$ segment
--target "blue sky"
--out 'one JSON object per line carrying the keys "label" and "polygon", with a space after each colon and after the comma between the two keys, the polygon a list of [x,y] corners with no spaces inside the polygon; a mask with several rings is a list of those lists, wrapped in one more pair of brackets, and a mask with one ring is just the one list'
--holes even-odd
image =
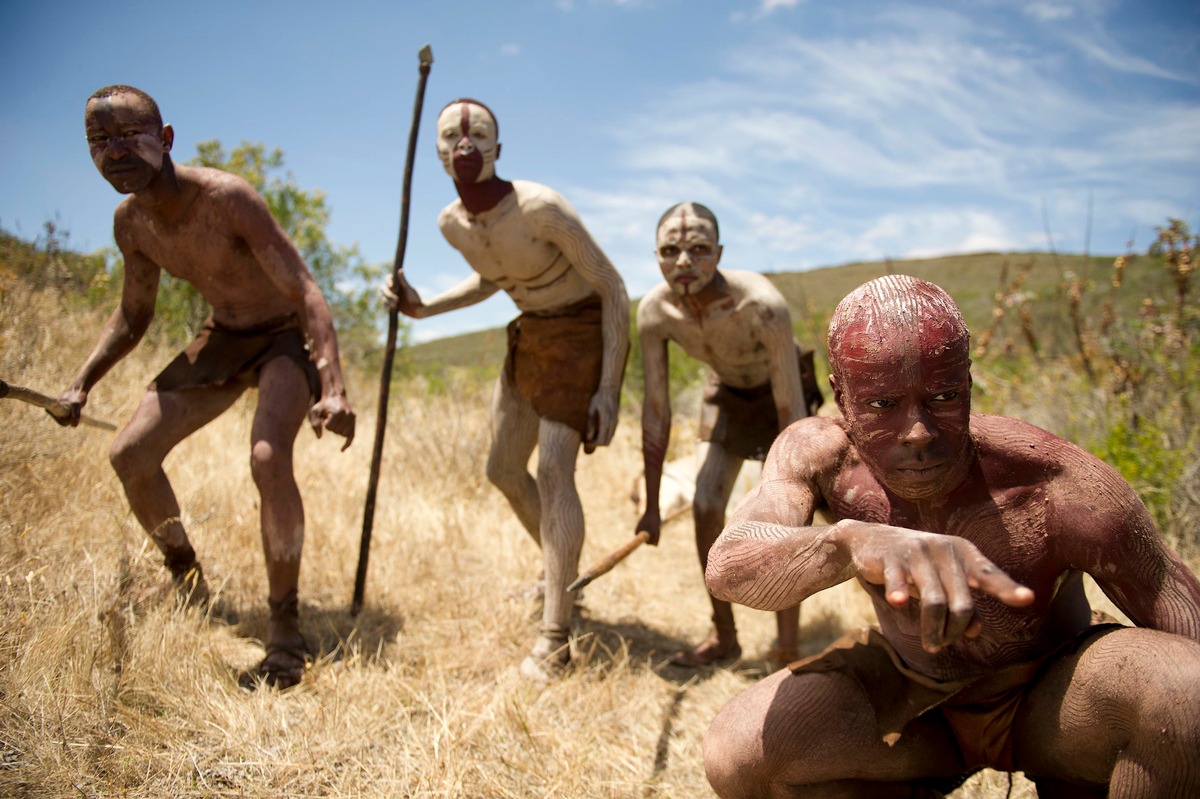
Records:
{"label": "blue sky", "polygon": [[[991,250],[1047,249],[1047,227],[1059,252],[1114,253],[1144,249],[1168,215],[1200,222],[1200,3],[1145,0],[975,0],[971,3],[786,0],[539,0],[431,2],[269,2],[0,2],[0,138],[0,227],[31,239],[47,219],[57,219],[77,249],[90,250],[111,244],[111,213],[120,198],[94,170],[84,144],[81,113],[88,94],[106,83],[130,83],[154,95],[176,132],[175,157],[187,161],[201,140],[217,138],[229,148],[246,139],[281,148],[299,185],[325,191],[333,215],[328,234],[338,244],[357,243],[368,261],[389,261],[395,251],[404,156],[417,80],[417,52],[428,42],[435,54],[418,145],[406,264],[410,281],[428,294],[466,278],[469,269],[436,230],[436,213],[456,195],[434,152],[433,124],[438,108],[456,96],[476,96],[496,110],[504,146],[498,174],[548,184],[568,197],[637,297],[660,279],[652,251],[656,218],[674,201],[707,203],[720,219],[725,267],[784,272],[863,260]],[[502,295],[476,307],[414,323],[418,340],[499,325],[515,313]]]}

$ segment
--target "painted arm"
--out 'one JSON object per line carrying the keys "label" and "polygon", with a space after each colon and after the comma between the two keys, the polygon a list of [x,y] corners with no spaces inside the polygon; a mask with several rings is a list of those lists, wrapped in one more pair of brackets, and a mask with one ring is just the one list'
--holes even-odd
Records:
{"label": "painted arm", "polygon": [[53,416],[60,424],[77,426],[90,389],[117,363],[134,348],[144,335],[153,317],[161,272],[160,267],[133,247],[118,217],[115,236],[124,258],[124,275],[120,303],[108,320],[95,347],[67,389],[59,398],[59,402],[69,410],[69,415],[64,417]]}
{"label": "painted arm", "polygon": [[1055,494],[1060,500],[1056,517],[1065,558],[1072,567],[1088,573],[1111,600],[1137,625],[1174,633],[1200,641],[1200,583],[1195,575],[1165,543],[1145,506],[1134,490],[1114,469],[1088,455],[1084,463],[1070,468],[1064,482],[1055,486]]}
{"label": "painted arm", "polygon": [[320,375],[322,396],[310,410],[309,421],[319,438],[324,427],[345,438],[343,450],[351,444],[355,433],[355,415],[347,399],[335,329],[328,305],[319,287],[296,248],[271,214],[262,198],[247,184],[231,192],[233,232],[245,241],[258,262],[277,287],[299,311],[300,326],[311,342],[313,359]]}
{"label": "painted arm", "polygon": [[639,338],[643,355],[644,379],[644,394],[642,420],[642,445],[646,499],[646,508],[634,531],[647,531],[650,536],[648,543],[657,546],[661,532],[660,491],[665,453],[669,440],[671,417],[668,366],[668,340],[658,332],[656,324],[652,321],[654,300],[647,296],[639,306],[638,317]]}
{"label": "painted arm", "polygon": [[629,349],[629,302],[623,280],[584,226],[577,213],[563,197],[554,195],[552,200],[548,200],[537,216],[537,226],[540,233],[559,248],[600,297],[602,304],[603,362],[600,385],[589,406],[589,431],[584,441],[586,453],[610,443],[616,429],[620,390]]}
{"label": "painted arm", "polygon": [[765,463],[761,482],[746,495],[710,551],[705,577],[709,589],[717,598],[762,610],[781,611],[792,607],[817,592],[853,577],[851,554],[838,539],[838,526],[811,526],[819,495],[810,443],[792,427],[780,434]]}
{"label": "painted arm", "polygon": [[791,318],[786,305],[780,296],[780,302],[773,303],[772,314],[765,320],[763,338],[768,353],[770,378],[774,403],[776,407],[781,432],[795,421],[808,415],[801,380],[796,346],[792,334]]}

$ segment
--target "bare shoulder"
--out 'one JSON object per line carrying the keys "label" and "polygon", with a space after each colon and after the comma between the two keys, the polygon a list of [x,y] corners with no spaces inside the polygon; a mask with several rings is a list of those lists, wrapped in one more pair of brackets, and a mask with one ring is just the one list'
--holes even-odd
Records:
{"label": "bare shoulder", "polygon": [[119,247],[124,251],[128,252],[130,248],[135,246],[137,235],[145,225],[144,215],[140,213],[133,196],[128,196],[117,207],[114,212],[114,237]]}
{"label": "bare shoulder", "polygon": [[531,224],[562,222],[566,219],[579,225],[580,219],[575,209],[565,197],[554,189],[539,183],[523,180],[514,180],[513,185],[517,203],[523,217]]}
{"label": "bare shoulder", "polygon": [[512,184],[519,203],[523,209],[531,210],[543,206],[563,206],[570,207],[570,204],[562,194],[550,187],[533,181],[523,180],[513,180]]}
{"label": "bare shoulder", "polygon": [[650,289],[642,298],[638,304],[636,316],[637,327],[640,332],[651,332],[660,331],[667,318],[666,312],[673,294],[669,286],[665,283],[659,283]]}
{"label": "bare shoulder", "polygon": [[831,476],[841,468],[852,448],[841,417],[810,416],[798,420],[787,427],[777,438],[768,455],[763,468],[762,480],[818,480]]}
{"label": "bare shoulder", "polygon": [[721,272],[730,286],[743,300],[776,308],[787,308],[786,300],[783,295],[769,278],[761,274],[746,270],[721,268]]}
{"label": "bare shoulder", "polygon": [[270,210],[261,194],[245,179],[232,173],[210,167],[177,166],[176,170],[182,185],[195,187],[196,201],[206,209],[206,213],[214,215],[225,224],[238,229],[245,229],[247,225],[259,225],[271,222]]}
{"label": "bare shoulder", "polygon": [[1062,522],[1081,518],[1118,520],[1144,517],[1144,505],[1132,487],[1113,467],[1078,445],[1034,425],[1009,417],[973,414],[971,425],[981,464],[992,486],[1034,489],[1043,495],[1050,511]]}
{"label": "bare shoulder", "polygon": [[215,168],[190,166],[177,166],[176,171],[181,181],[191,183],[197,186],[204,197],[220,200],[247,200],[255,202],[265,202],[255,188],[245,179],[235,174]]}
{"label": "bare shoulder", "polygon": [[720,269],[741,314],[751,314],[759,318],[763,324],[786,326],[790,336],[791,318],[786,299],[783,295],[767,277],[757,273],[743,270]]}
{"label": "bare shoulder", "polygon": [[451,228],[462,226],[465,220],[465,213],[461,199],[455,199],[441,210],[438,216],[437,223],[440,230],[444,231]]}
{"label": "bare shoulder", "polygon": [[985,467],[996,466],[998,474],[1011,474],[1014,480],[1043,482],[1055,477],[1073,462],[1088,461],[1103,463],[1076,445],[1042,428],[1012,417],[981,414],[972,414],[970,423],[972,435],[981,461]]}

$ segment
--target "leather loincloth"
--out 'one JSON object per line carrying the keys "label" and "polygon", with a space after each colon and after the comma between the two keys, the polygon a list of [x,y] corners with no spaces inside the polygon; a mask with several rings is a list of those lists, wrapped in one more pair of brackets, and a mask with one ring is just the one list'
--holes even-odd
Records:
{"label": "leather loincloth", "polygon": [[602,302],[599,296],[593,296],[553,314],[522,313],[507,326],[507,352],[504,368],[505,378],[512,381],[520,395],[531,404],[539,417],[564,424],[578,431],[583,439],[587,434],[589,405],[600,384],[603,371],[604,343],[602,325]]}
{"label": "leather loincloth", "polygon": [[[751,460],[763,460],[775,439],[780,433],[778,414],[770,382],[747,389],[736,388],[721,382],[715,372],[710,372],[702,401],[699,436],[700,440],[719,443],[733,456]],[[796,350],[805,405],[811,416],[824,401],[816,381],[812,350],[803,351],[797,344]]]}
{"label": "leather loincloth", "polygon": [[186,389],[227,386],[232,385],[257,386],[261,366],[278,357],[288,357],[301,366],[307,379],[311,401],[315,403],[321,394],[320,376],[311,358],[306,340],[294,314],[249,330],[235,331],[219,326],[210,319],[206,320],[196,338],[159,373],[149,387],[158,391],[177,391]]}
{"label": "leather loincloth", "polygon": [[794,673],[842,672],[856,678],[874,711],[878,735],[889,745],[895,745],[907,723],[929,712],[940,713],[956,738],[967,773],[985,767],[1012,772],[1012,725],[1021,702],[1049,662],[1079,649],[1091,638],[1118,629],[1122,625],[1102,623],[1088,627],[1062,646],[1035,661],[1013,665],[983,676],[947,683],[940,682],[908,668],[892,646],[876,628],[865,628],[845,634],[820,654],[790,664],[789,669]]}

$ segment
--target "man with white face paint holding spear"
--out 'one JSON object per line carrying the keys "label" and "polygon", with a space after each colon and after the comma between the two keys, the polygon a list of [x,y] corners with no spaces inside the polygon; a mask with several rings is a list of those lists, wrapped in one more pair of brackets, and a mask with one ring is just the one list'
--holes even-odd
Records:
{"label": "man with white face paint holding spear", "polygon": [[[502,491],[543,555],[545,579],[543,618],[538,640],[521,665],[522,674],[542,682],[558,676],[569,661],[568,634],[575,596],[567,588],[576,575],[584,534],[583,512],[574,482],[575,464],[581,441],[587,453],[610,443],[616,428],[620,387],[629,346],[629,303],[623,281],[566,199],[549,187],[528,181],[504,181],[494,173],[500,150],[497,122],[491,110],[477,100],[462,98],[447,104],[437,119],[437,148],[444,167],[453,180],[460,197],[442,210],[437,224],[448,242],[463,255],[475,273],[457,286],[424,302],[404,278],[381,291],[386,303],[413,318],[424,318],[478,303],[504,289],[522,312],[509,326],[509,352],[492,400],[492,443],[487,466],[488,479]],[[538,449],[537,478],[529,473],[528,464],[535,445]]]}
{"label": "man with white face paint holding spear", "polygon": [[[696,541],[702,569],[706,566],[708,553],[724,526],[725,509],[744,459],[762,460],[779,432],[820,405],[820,394],[813,379],[806,399],[787,301],[768,279],[753,272],[717,269],[723,251],[716,216],[701,203],[683,202],[669,208],[657,226],[656,254],[665,282],[650,290],[638,306],[637,323],[644,361],[643,451],[647,507],[635,530],[649,534],[648,543],[657,544],[661,529],[659,491],[671,422],[668,371],[668,341],[675,341],[689,355],[709,365],[712,372],[702,411],[700,437],[709,443],[696,482],[693,509]],[[740,656],[731,604],[712,597],[714,632],[694,650],[678,652],[671,660],[676,666],[699,667]],[[768,658],[778,667],[797,657],[799,606],[777,613],[778,639]]]}

